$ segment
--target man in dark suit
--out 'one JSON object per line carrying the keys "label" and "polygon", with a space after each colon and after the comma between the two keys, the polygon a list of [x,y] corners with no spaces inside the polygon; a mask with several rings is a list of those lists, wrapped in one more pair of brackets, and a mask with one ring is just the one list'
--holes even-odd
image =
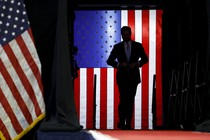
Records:
{"label": "man in dark suit", "polygon": [[132,35],[131,28],[128,26],[123,26],[121,29],[122,42],[115,44],[107,60],[107,64],[117,69],[116,77],[118,86],[119,94],[119,99],[120,99],[118,107],[118,113],[119,119],[118,128],[123,129],[131,129],[132,114],[133,116],[134,101],[136,93],[137,86],[141,81],[139,68],[141,68],[144,64],[148,63],[148,56],[147,56],[143,47],[141,43],[131,40],[131,33]]}

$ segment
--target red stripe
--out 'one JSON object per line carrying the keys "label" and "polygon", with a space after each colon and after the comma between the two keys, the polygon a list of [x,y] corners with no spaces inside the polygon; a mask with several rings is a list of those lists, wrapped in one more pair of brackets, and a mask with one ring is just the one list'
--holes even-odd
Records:
{"label": "red stripe", "polygon": [[100,83],[100,94],[101,92],[100,97],[100,129],[107,129],[107,70],[108,69],[104,68],[99,69],[101,70]]}
{"label": "red stripe", "polygon": [[31,28],[29,28],[28,31],[29,34],[31,39],[32,39],[34,45],[35,43],[34,38]]}
{"label": "red stripe", "polygon": [[79,79],[80,75],[80,70],[78,70],[78,79],[77,77],[74,81],[74,94],[75,102],[76,110],[78,114],[78,118],[80,118],[80,77]]}
{"label": "red stripe", "polygon": [[[131,35],[132,40],[135,40],[135,10],[128,10],[128,26],[130,26],[132,30],[132,37]],[[134,117],[133,118],[132,121],[132,128],[134,124],[134,121],[135,117]],[[135,115],[135,112],[134,112],[133,116],[134,116],[136,116]],[[134,105],[134,110],[135,110],[135,106]]]}
{"label": "red stripe", "polygon": [[[19,47],[22,53],[25,58],[25,59],[30,67],[33,73],[34,74],[38,84],[41,91],[42,92],[41,78],[40,72],[36,64],[29,51],[28,50],[28,49],[22,37],[20,36],[19,35],[16,39],[17,42],[20,47]],[[25,79],[23,80],[25,80],[24,84],[28,81],[28,84],[25,86],[29,88],[27,89],[26,87],[29,96],[30,96],[31,99],[35,107],[35,111],[37,116],[38,116],[42,113],[36,98],[34,91],[32,87],[32,85],[30,85],[28,79],[27,79],[26,75],[23,74]],[[24,70],[22,71],[21,69],[22,73]]]}
{"label": "red stripe", "polygon": [[[149,71],[149,67],[148,63],[142,67],[142,129],[148,129],[148,98],[149,94],[148,96],[148,83]],[[142,10],[142,33],[143,37],[142,39],[142,43],[148,56],[149,56],[149,10]]]}
{"label": "red stripe", "polygon": [[89,129],[93,128],[93,115],[94,103],[93,105],[94,97],[94,73],[93,68],[89,68],[88,70],[87,68],[87,127],[86,125],[87,129]]}
{"label": "red stripe", "polygon": [[156,100],[156,114],[157,112],[156,116],[157,120],[156,124],[159,126],[163,125],[162,124],[162,107],[163,109],[162,104],[162,69],[161,71],[162,62],[161,64],[162,58],[162,38],[161,40],[162,34],[162,10],[157,10],[156,27],[156,34],[157,36],[156,41],[157,39],[156,46],[157,46],[156,50],[157,50],[156,54],[157,58],[156,59],[157,63],[156,68],[156,95],[157,93]]}
{"label": "red stripe", "polygon": [[114,78],[113,76],[114,80],[114,129],[117,129],[117,123],[119,122],[118,111],[119,97],[119,93],[117,84],[116,79],[116,73],[117,69],[114,69]]}
{"label": "red stripe", "polygon": [[[0,130],[2,132],[3,136],[4,136],[5,140],[10,140],[13,139],[10,137],[9,133],[5,125],[3,124],[2,120],[0,119]],[[0,91],[1,93],[2,91]],[[0,89],[1,90],[1,89]],[[1,138],[1,137],[0,138]]]}
{"label": "red stripe", "polygon": [[13,111],[13,110],[10,105],[8,101],[4,95],[4,94],[0,88],[0,91],[1,103],[6,113],[10,119],[11,120],[11,124],[12,124],[17,133],[21,133],[23,130]]}
{"label": "red stripe", "polygon": [[[24,101],[20,95],[20,93],[19,93],[17,88],[14,83],[14,82],[10,76],[6,68],[0,58],[0,63],[1,67],[0,68],[2,75],[4,78],[5,80],[6,78],[6,82],[9,87],[11,91],[11,92],[16,100],[18,105],[19,105],[20,108],[26,119],[29,124],[33,122],[32,117],[29,110],[28,109]],[[8,47],[10,46],[6,46],[4,48]]]}
{"label": "red stripe", "polygon": [[128,10],[128,26],[130,26],[132,30],[132,37],[131,35],[132,40],[135,40],[135,11],[133,10]]}

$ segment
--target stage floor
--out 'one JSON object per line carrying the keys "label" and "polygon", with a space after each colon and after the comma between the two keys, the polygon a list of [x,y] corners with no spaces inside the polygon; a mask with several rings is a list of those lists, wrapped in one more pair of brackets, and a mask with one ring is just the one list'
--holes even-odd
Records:
{"label": "stage floor", "polygon": [[186,131],[168,130],[129,130],[89,130],[89,132],[93,133],[97,133],[110,137],[110,140],[210,140],[210,133],[204,132],[190,131]]}

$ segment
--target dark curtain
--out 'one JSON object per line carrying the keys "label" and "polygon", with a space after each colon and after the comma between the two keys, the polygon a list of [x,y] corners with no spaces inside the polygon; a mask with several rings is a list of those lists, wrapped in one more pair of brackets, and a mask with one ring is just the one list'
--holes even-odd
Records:
{"label": "dark curtain", "polygon": [[38,0],[25,0],[25,4],[26,6],[27,12],[35,42],[35,43],[37,50],[42,66],[42,79],[44,87],[44,99],[47,104],[50,92],[50,82],[52,79],[51,74],[52,76],[52,66],[54,54],[55,41],[56,27],[57,16],[58,6],[58,1],[56,0],[44,0],[46,1]]}
{"label": "dark curtain", "polygon": [[196,125],[196,129],[197,131],[206,132],[210,132],[210,108],[209,110],[210,106],[210,3],[208,0],[207,2],[207,6],[206,4],[207,11],[208,15],[207,13],[208,19],[208,43],[206,52],[203,53],[206,54],[206,84],[205,82],[206,86],[206,95],[203,101],[205,104],[204,111],[205,117],[204,122],[203,120],[200,124]]}
{"label": "dark curtain", "polygon": [[73,131],[80,130],[80,127],[75,106],[74,97],[73,83],[73,79],[71,73],[72,70],[71,65],[71,51],[70,46],[73,33],[72,34],[71,26],[74,20],[72,7],[74,3],[68,2],[65,0],[49,0],[45,1],[37,0],[31,1],[25,1],[26,6],[29,17],[31,24],[32,31],[34,35],[35,43],[42,65],[42,76],[44,87],[44,96],[46,107],[46,116],[40,127],[41,130],[49,131],[60,130],[65,130]]}
{"label": "dark curtain", "polygon": [[207,28],[207,14],[206,1],[198,2],[193,2],[189,0],[185,0],[183,1],[165,1],[163,16],[163,83],[163,92],[164,124],[167,129],[188,129],[193,130],[195,129],[195,125],[203,121],[206,117],[208,115],[206,111],[208,101],[206,101],[206,97],[209,96],[209,92],[206,92],[206,82],[207,70],[206,72],[207,65],[206,56],[208,35]]}

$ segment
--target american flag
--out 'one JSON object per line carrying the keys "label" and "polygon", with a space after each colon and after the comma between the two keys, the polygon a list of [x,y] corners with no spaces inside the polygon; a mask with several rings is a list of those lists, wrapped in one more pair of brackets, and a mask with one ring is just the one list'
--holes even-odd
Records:
{"label": "american flag", "polygon": [[[76,18],[74,25],[74,44],[78,49],[78,53],[74,56],[79,67],[78,76],[75,80],[74,85],[75,99],[77,109],[79,116],[80,123],[84,128],[93,129],[91,128],[102,129],[116,129],[118,121],[118,97],[119,95],[115,77],[117,70],[111,67],[106,64],[106,61],[114,44],[120,42],[121,40],[120,28],[125,25],[129,25],[132,29],[132,39],[142,43],[149,58],[149,63],[144,66],[140,69],[141,75],[142,83],[138,85],[137,93],[135,101],[133,125],[135,129],[153,129],[152,99],[153,97],[153,76],[156,75],[156,112],[157,112],[155,125],[162,125],[162,103],[161,60],[161,50],[162,44],[161,40],[162,32],[162,10],[150,9],[148,10],[89,10],[77,11],[75,12]],[[96,84],[94,84],[94,78],[96,75]],[[96,95],[94,101],[94,89]],[[96,109],[96,113],[94,115],[94,108]]]}
{"label": "american flag", "polygon": [[43,97],[43,89],[41,79],[41,64],[35,47],[32,32],[28,20],[27,15],[24,4],[22,0],[0,0],[0,63],[1,67],[0,68],[0,139],[2,140],[19,139],[37,124],[44,117],[45,107]]}

